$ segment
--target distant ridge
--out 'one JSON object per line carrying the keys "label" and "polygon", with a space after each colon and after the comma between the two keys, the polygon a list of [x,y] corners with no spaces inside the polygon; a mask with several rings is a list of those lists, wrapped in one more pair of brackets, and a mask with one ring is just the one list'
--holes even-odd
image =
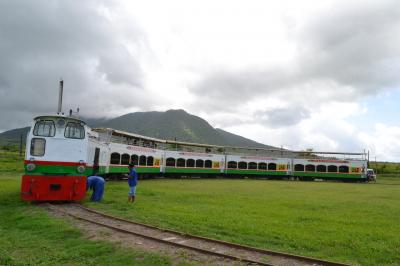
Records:
{"label": "distant ridge", "polygon": [[4,133],[0,133],[0,145],[10,145],[14,144],[19,143],[21,136],[22,133],[22,137],[23,143],[25,143],[27,135],[30,129],[30,127],[22,127],[24,128],[19,128],[3,132]]}
{"label": "distant ridge", "polygon": [[[84,119],[90,127],[106,127],[157,138],[182,141],[217,145],[228,146],[234,146],[260,148],[276,148],[271,146],[265,145],[243,137],[228,132],[221,129],[215,129],[205,120],[197,116],[192,115],[181,109],[179,110],[169,110],[165,112],[138,112],[126,114],[112,119]],[[24,134],[24,139],[30,127],[25,127],[4,132],[0,134],[0,139],[11,141],[19,141],[20,133]]]}

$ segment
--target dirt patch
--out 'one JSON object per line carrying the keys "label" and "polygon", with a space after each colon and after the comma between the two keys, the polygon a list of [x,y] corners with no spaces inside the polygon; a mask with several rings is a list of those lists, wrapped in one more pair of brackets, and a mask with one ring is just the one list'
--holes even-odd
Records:
{"label": "dirt patch", "polygon": [[224,259],[220,257],[216,257],[191,250],[176,247],[129,234],[124,233],[87,222],[75,219],[63,213],[57,211],[44,205],[39,205],[48,211],[53,216],[58,218],[65,219],[69,221],[82,232],[85,238],[95,241],[108,241],[124,248],[131,248],[135,250],[144,251],[166,256],[172,259],[173,265],[189,264],[198,265],[247,265],[237,261],[232,261],[228,259]]}

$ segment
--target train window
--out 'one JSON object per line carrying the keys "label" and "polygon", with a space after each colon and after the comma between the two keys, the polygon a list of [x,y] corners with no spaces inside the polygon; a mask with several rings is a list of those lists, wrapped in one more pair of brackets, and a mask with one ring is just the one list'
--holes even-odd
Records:
{"label": "train window", "polygon": [[259,163],[258,165],[258,169],[261,170],[267,170],[267,164],[265,163]]}
{"label": "train window", "polygon": [[248,164],[248,168],[251,169],[257,169],[257,163],[253,162],[251,162]]}
{"label": "train window", "polygon": [[129,163],[130,158],[129,154],[122,154],[121,159],[121,165],[128,165]]}
{"label": "train window", "polygon": [[118,153],[112,153],[110,159],[110,164],[115,164],[119,165],[120,163],[120,154]]}
{"label": "train window", "polygon": [[44,156],[45,152],[45,150],[46,140],[42,138],[34,138],[31,140],[31,144],[30,153],[32,156]]}
{"label": "train window", "polygon": [[269,163],[268,166],[268,170],[276,170],[276,164],[274,163]]}
{"label": "train window", "polygon": [[238,168],[241,169],[247,169],[247,163],[245,162],[239,162],[238,164]]}
{"label": "train window", "polygon": [[185,159],[181,158],[177,159],[177,167],[185,167]]}
{"label": "train window", "polygon": [[328,169],[328,172],[338,172],[338,170],[337,166],[333,165],[329,165],[327,169]]}
{"label": "train window", "polygon": [[196,167],[201,168],[205,167],[204,166],[204,161],[200,159],[196,160]]}
{"label": "train window", "polygon": [[315,165],[309,165],[311,164],[307,165],[306,164],[305,170],[308,172],[315,172]]}
{"label": "train window", "polygon": [[349,167],[347,166],[341,165],[343,166],[339,166],[339,172],[342,173],[348,173],[349,171]]}
{"label": "train window", "polygon": [[324,165],[318,165],[316,169],[318,173],[319,172],[326,172],[326,166]]}
{"label": "train window", "polygon": [[188,159],[186,163],[186,166],[189,167],[195,167],[195,161],[192,159]]}
{"label": "train window", "polygon": [[52,137],[55,135],[55,126],[54,122],[50,120],[46,120],[46,121],[37,121],[34,127],[33,135],[37,136]]}
{"label": "train window", "polygon": [[131,163],[135,165],[138,165],[138,159],[139,159],[138,155],[134,154],[135,155],[131,155]]}
{"label": "train window", "polygon": [[151,156],[150,155],[147,159],[147,166],[153,166],[154,162],[154,158]]}
{"label": "train window", "polygon": [[166,161],[166,166],[175,167],[175,159],[173,158],[167,158]]}
{"label": "train window", "polygon": [[296,164],[294,168],[294,171],[304,171],[304,165],[300,164]]}
{"label": "train window", "polygon": [[206,160],[205,163],[205,168],[212,168],[212,161],[210,160]]}
{"label": "train window", "polygon": [[139,165],[144,166],[146,165],[146,156],[142,155],[139,157]]}
{"label": "train window", "polygon": [[83,126],[78,123],[72,122],[68,122],[65,129],[64,135],[66,138],[81,139],[83,139],[85,136],[85,131]]}
{"label": "train window", "polygon": [[237,162],[233,161],[229,161],[228,164],[228,168],[231,169],[237,169]]}

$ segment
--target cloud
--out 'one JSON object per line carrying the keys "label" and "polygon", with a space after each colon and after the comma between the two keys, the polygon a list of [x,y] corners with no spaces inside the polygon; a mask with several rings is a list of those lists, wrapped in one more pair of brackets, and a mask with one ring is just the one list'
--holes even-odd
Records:
{"label": "cloud", "polygon": [[[358,138],[362,141],[365,146],[369,147],[371,156],[375,157],[379,161],[385,160],[390,161],[398,161],[400,157],[400,126],[388,126],[381,123],[376,123],[374,129],[370,132],[359,132]],[[374,157],[370,160],[375,159]]]}
{"label": "cloud", "polygon": [[[269,65],[267,60],[256,65],[244,65],[240,68],[227,66],[223,69],[204,72],[203,78],[189,88],[191,92],[198,96],[194,105],[202,111],[211,108],[222,111],[228,109],[232,111],[238,105],[247,105],[261,98],[277,98],[288,105],[303,106],[304,114],[311,112],[318,112],[322,105],[332,102],[353,102],[369,95],[374,95],[393,88],[400,84],[400,78],[398,74],[400,70],[400,7],[398,1],[381,1],[346,3],[340,1],[333,5],[321,10],[311,16],[299,19],[293,18],[287,28],[288,41],[294,43],[296,48],[291,60],[284,60],[279,64]],[[292,118],[287,116],[288,125]],[[288,52],[282,47],[282,54]],[[258,112],[262,111],[264,106],[260,106]],[[299,119],[304,119],[309,116],[305,115]],[[220,103],[218,108],[215,101]]]}
{"label": "cloud", "polygon": [[354,88],[354,95],[374,94],[379,90],[386,89],[399,84],[400,79],[397,74],[400,68],[399,56],[400,48],[398,44],[400,40],[400,6],[398,1],[356,1],[351,3],[345,3],[346,9],[339,3],[311,18],[303,25],[289,32],[298,44],[298,64],[301,68],[300,75],[307,79],[333,80],[341,85]]}
{"label": "cloud", "polygon": [[145,36],[135,25],[127,29],[120,25],[118,19],[110,16],[114,10],[120,8],[111,2],[100,4],[96,1],[77,2],[73,1],[1,1],[0,7],[0,110],[2,118],[0,122],[0,129],[6,129],[26,125],[33,115],[44,113],[54,113],[56,109],[59,77],[65,80],[64,104],[66,108],[79,106],[89,115],[107,115],[107,111],[116,112],[122,108],[131,108],[133,103],[126,100],[131,95],[146,104],[146,100],[143,94],[143,74],[140,63],[133,52],[127,46],[127,35],[130,39],[129,45],[142,50]]}
{"label": "cloud", "polygon": [[268,126],[272,128],[277,127],[284,127],[294,125],[302,120],[307,118],[310,116],[310,112],[304,108],[300,107],[291,106],[286,108],[278,108],[263,112],[259,111],[255,113],[255,118],[261,122],[265,122]]}
{"label": "cloud", "polygon": [[[280,118],[278,113],[276,120],[278,124],[270,126],[271,121],[264,121],[260,119],[252,121],[244,126],[238,124],[229,126],[228,129],[237,134],[242,134],[262,143],[267,143],[278,147],[282,145],[285,148],[296,150],[302,150],[310,148],[320,151],[359,152],[368,147],[365,142],[359,139],[360,130],[351,123],[348,118],[356,114],[361,114],[364,110],[356,103],[332,103],[326,105],[316,113],[301,114],[297,116],[305,116],[300,119],[292,119],[297,115],[292,113],[297,108],[289,108],[282,113],[288,112],[289,118]],[[269,116],[273,114],[280,109],[268,113]],[[284,120],[285,125],[279,125]]]}

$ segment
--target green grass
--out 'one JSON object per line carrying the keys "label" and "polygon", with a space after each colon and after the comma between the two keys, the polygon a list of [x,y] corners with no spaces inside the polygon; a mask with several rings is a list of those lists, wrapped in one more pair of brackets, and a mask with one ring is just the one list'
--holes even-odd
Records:
{"label": "green grass", "polygon": [[381,174],[400,174],[400,163],[388,162],[375,162],[371,161],[369,167],[375,169],[375,171],[378,175]]}
{"label": "green grass", "polygon": [[19,152],[14,151],[14,152],[9,151],[5,151],[0,149],[0,173],[4,172],[13,173],[22,173],[24,169],[24,155],[23,153],[20,157]]}
{"label": "green grass", "polygon": [[[0,159],[0,265],[169,265],[173,263],[168,258],[155,254],[136,251],[102,241],[92,241],[84,238],[81,232],[65,221],[51,217],[43,210],[31,204],[20,201],[20,177],[22,173],[22,166],[16,153],[2,152]],[[13,170],[7,172],[7,168]]]}
{"label": "green grass", "polygon": [[357,184],[326,182],[300,182],[249,180],[149,180],[139,182],[137,202],[132,205],[126,202],[128,188],[126,182],[107,182],[103,204],[86,203],[87,205],[115,215],[164,227],[180,230],[191,233],[259,247],[353,264],[368,265],[400,265],[400,178],[393,176],[379,180],[377,184]]}

